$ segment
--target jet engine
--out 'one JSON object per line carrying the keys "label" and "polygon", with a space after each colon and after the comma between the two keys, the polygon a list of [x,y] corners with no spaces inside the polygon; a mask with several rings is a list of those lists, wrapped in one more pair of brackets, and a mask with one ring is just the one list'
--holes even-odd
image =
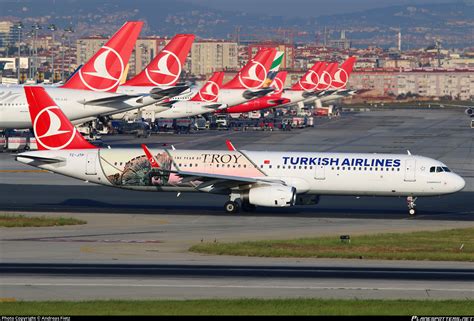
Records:
{"label": "jet engine", "polygon": [[247,197],[248,203],[259,206],[272,207],[287,207],[295,205],[296,199],[296,188],[288,186],[280,185],[270,185],[266,186],[260,186],[252,188],[248,191]]}

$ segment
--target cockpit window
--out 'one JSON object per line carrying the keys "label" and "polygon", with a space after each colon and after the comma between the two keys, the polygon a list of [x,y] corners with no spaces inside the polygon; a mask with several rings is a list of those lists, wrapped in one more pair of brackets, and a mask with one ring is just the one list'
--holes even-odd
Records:
{"label": "cockpit window", "polygon": [[439,166],[434,166],[430,167],[430,173],[432,173],[437,172],[435,173],[444,172],[451,172],[449,168],[444,166],[443,167]]}

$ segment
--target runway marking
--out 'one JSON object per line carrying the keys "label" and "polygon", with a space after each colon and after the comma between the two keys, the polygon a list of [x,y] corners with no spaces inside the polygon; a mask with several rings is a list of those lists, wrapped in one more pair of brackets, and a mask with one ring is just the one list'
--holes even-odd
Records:
{"label": "runway marking", "polygon": [[69,287],[73,286],[88,287],[132,287],[143,288],[147,287],[168,288],[212,288],[261,289],[268,289],[309,290],[372,290],[399,291],[438,291],[461,292],[474,292],[474,289],[460,289],[456,288],[452,289],[440,288],[408,288],[404,287],[400,288],[396,287],[342,287],[334,286],[336,287],[324,286],[295,286],[273,285],[218,285],[196,284],[184,284],[180,285],[164,284],[149,284],[115,283],[111,284],[103,283],[25,283],[2,283],[3,286],[38,286],[61,287]]}
{"label": "runway marking", "polygon": [[44,170],[38,170],[32,169],[30,170],[0,170],[1,173],[47,173],[50,171]]}

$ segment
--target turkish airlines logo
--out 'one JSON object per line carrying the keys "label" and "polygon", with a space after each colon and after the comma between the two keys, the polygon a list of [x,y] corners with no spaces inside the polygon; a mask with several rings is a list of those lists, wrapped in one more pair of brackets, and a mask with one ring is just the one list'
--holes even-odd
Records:
{"label": "turkish airlines logo", "polygon": [[208,81],[204,87],[200,90],[198,94],[202,101],[211,102],[213,102],[217,100],[219,92],[219,87],[217,83],[213,81]]}
{"label": "turkish airlines logo", "polygon": [[164,50],[160,52],[161,57],[157,60],[156,69],[151,69],[151,65],[144,70],[149,81],[154,84],[159,86],[162,85],[170,85],[177,81],[180,75],[182,70],[181,63],[179,59],[176,54],[168,50]]}
{"label": "turkish airlines logo", "polygon": [[308,92],[310,91],[314,91],[317,87],[320,81],[318,74],[313,70],[309,70],[303,80],[299,80],[299,84],[304,90]]}
{"label": "turkish airlines logo", "polygon": [[347,83],[348,79],[349,78],[347,73],[344,69],[340,68],[339,68],[334,75],[334,78],[332,79],[331,86],[337,89],[343,88]]}
{"label": "turkish airlines logo", "polygon": [[280,78],[276,77],[273,81],[271,85],[271,87],[275,88],[274,94],[280,94],[282,92],[283,88],[284,85],[282,80]]}
{"label": "turkish airlines logo", "polygon": [[[264,66],[260,62],[253,60],[251,60],[252,65],[248,70],[247,75],[242,75],[242,73],[239,74],[239,80],[242,86],[248,89],[256,89],[261,87],[264,83],[266,79],[267,71]],[[255,82],[259,82],[258,83],[255,87],[251,85]],[[258,76],[261,75],[261,77]]]}
{"label": "turkish airlines logo", "polygon": [[323,72],[320,78],[320,83],[318,84],[322,85],[319,87],[319,89],[324,90],[330,87],[332,81],[332,77],[331,76],[327,71],[323,71]]}
{"label": "turkish airlines logo", "polygon": [[46,148],[52,150],[59,150],[68,146],[72,141],[76,133],[76,129],[73,125],[73,130],[67,130],[61,129],[62,124],[59,116],[60,114],[60,109],[56,106],[50,106],[40,111],[34,120],[33,127],[36,138],[39,143]]}
{"label": "turkish airlines logo", "polygon": [[106,46],[103,46],[99,51],[92,65],[92,67],[88,64],[79,70],[79,76],[84,85],[91,90],[96,91],[108,91],[118,86],[123,75],[125,66],[121,57],[115,49]]}

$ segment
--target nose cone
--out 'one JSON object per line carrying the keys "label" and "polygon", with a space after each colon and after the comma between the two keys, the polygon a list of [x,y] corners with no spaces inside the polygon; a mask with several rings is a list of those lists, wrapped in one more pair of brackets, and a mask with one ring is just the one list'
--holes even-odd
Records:
{"label": "nose cone", "polygon": [[453,188],[453,192],[457,192],[462,190],[465,187],[466,183],[464,179],[460,176],[459,175],[455,175],[455,177],[453,177],[453,180],[452,184]]}

